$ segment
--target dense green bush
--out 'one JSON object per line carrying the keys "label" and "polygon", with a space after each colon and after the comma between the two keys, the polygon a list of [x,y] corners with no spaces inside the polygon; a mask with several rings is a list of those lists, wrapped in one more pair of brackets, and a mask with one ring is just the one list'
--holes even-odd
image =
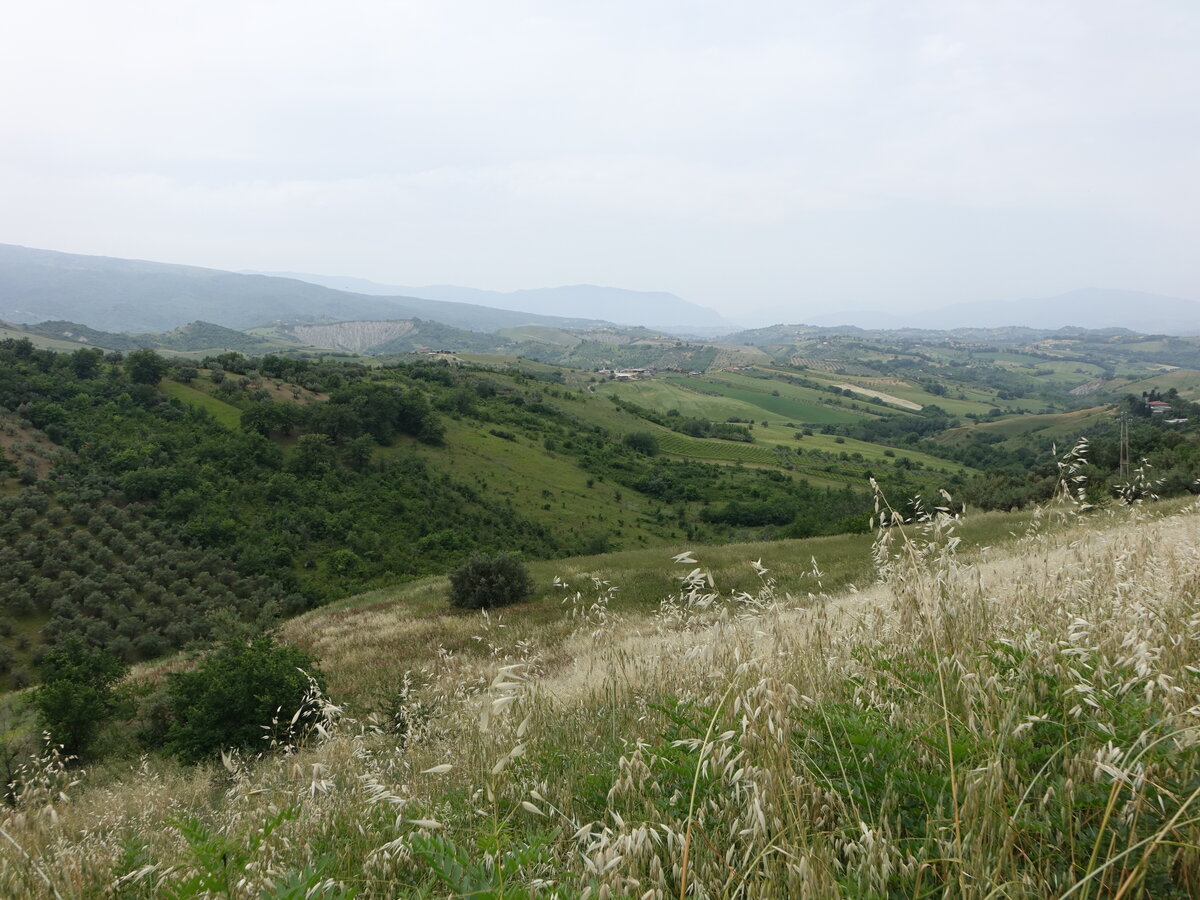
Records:
{"label": "dense green bush", "polygon": [[71,638],[43,656],[37,666],[42,683],[34,692],[32,702],[42,728],[50,733],[52,741],[61,745],[65,754],[82,756],[90,749],[100,728],[113,714],[117,706],[116,685],[126,671],[125,664],[113,653],[87,646],[80,638]]}
{"label": "dense green bush", "polygon": [[467,609],[485,609],[515,604],[533,592],[533,583],[526,565],[518,556],[511,554],[500,554],[495,556],[476,555],[450,573],[450,603],[454,606]]}
{"label": "dense green bush", "polygon": [[626,446],[646,456],[656,456],[660,451],[659,443],[655,435],[649,432],[633,432],[625,435],[623,441]]}
{"label": "dense green bush", "polygon": [[[186,762],[199,762],[229,748],[254,750],[264,748],[264,737],[273,737],[297,742],[313,723],[317,710],[310,693],[314,683],[323,690],[324,680],[311,655],[298,648],[276,643],[270,636],[262,636],[249,643],[230,642],[203,660],[194,670],[172,674],[167,688],[165,741],[166,749]],[[273,733],[263,729],[276,720],[280,728]]]}
{"label": "dense green bush", "polygon": [[133,383],[152,385],[157,384],[167,372],[171,364],[152,350],[148,349],[140,349],[129,354],[124,361],[124,367]]}

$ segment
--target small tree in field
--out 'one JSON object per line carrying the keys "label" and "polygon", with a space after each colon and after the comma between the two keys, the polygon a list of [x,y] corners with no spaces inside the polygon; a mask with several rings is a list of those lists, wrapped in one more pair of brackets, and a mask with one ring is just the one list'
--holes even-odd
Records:
{"label": "small tree in field", "polygon": [[492,557],[477,555],[450,573],[450,601],[453,606],[468,609],[486,609],[515,604],[533,592],[533,583],[526,565],[518,556],[511,554],[500,554]]}

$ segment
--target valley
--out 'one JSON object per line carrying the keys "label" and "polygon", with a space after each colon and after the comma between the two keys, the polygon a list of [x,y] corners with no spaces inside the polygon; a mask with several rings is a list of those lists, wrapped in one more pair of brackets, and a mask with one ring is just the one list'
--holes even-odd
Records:
{"label": "valley", "polygon": [[[899,331],[779,326],[706,339],[596,321],[400,317],[340,319],[309,313],[237,328],[193,319],[164,331],[107,331],[64,318],[2,328],[0,357],[0,758],[15,815],[3,821],[31,852],[0,875],[0,887],[16,896],[54,896],[58,871],[94,887],[106,878],[151,896],[205,865],[196,854],[214,834],[249,873],[264,852],[277,862],[254,883],[269,893],[290,878],[312,896],[385,896],[395,884],[456,897],[469,884],[510,896],[476,860],[489,852],[515,881],[675,892],[674,853],[633,848],[650,827],[690,847],[693,879],[710,887],[794,883],[798,892],[915,889],[913,865],[947,883],[952,874],[931,859],[950,819],[1000,839],[970,808],[947,813],[946,798],[1002,751],[1018,761],[1004,792],[1062,789],[1084,817],[1070,827],[1037,820],[1030,835],[1063,828],[1082,841],[1107,800],[1061,786],[1117,736],[1165,747],[1172,733],[1119,686],[1173,684],[1196,637],[1184,624],[1200,466],[1200,339],[1111,329]],[[99,772],[77,791],[80,816],[124,785],[131,759],[156,787],[112,814],[119,839],[170,868],[135,867],[116,844],[81,836],[89,860],[72,871],[49,827],[27,814],[40,802],[68,823],[76,811],[36,791],[74,777],[77,764],[37,745],[41,727]],[[752,823],[774,771],[827,793],[839,812],[814,833],[795,797],[771,814],[815,850],[804,879],[775,857]],[[1103,701],[1088,719],[1055,699],[1085,683],[1063,655],[1080,602],[1102,611]],[[473,612],[450,605],[450,576],[470,560],[512,559],[530,583],[503,608]],[[887,850],[893,870],[822,861],[861,827],[902,830],[908,850]],[[1063,863],[1058,842],[1027,839],[1035,894],[1091,870],[1080,852]],[[689,778],[705,816],[741,824],[723,856],[687,843],[694,816],[678,804]],[[772,757],[757,720],[764,701],[785,710],[793,763]],[[1137,621],[1155,647],[1155,681],[1122,651],[1121,624]],[[989,684],[997,718],[980,717],[970,678],[949,682],[937,659]],[[185,798],[205,793],[223,770],[245,790],[202,811]],[[181,802],[199,824],[148,837],[133,821],[159,821]],[[1170,826],[1161,813],[1107,837],[1137,847]],[[1137,559],[1137,606],[1108,591],[1128,559]],[[1045,758],[1041,721],[1071,732],[1060,758]],[[1165,752],[1157,761],[1177,796],[1192,771]],[[1002,878],[1010,857],[983,846],[971,863]],[[697,774],[715,757],[727,760],[711,795]],[[1098,580],[1051,577],[1064,564],[1112,574]],[[249,797],[290,797],[279,823]],[[862,805],[876,793],[907,810],[898,818]],[[827,753],[841,743],[857,754],[854,777]],[[316,773],[288,786],[287,759]],[[1012,651],[1014,627],[1044,636]],[[292,847],[326,848],[329,840],[344,849],[315,858]],[[895,761],[879,781],[866,777],[880,757]],[[886,719],[902,709],[915,730]],[[410,813],[380,817],[378,802]],[[497,827],[479,830],[483,805]]]}
{"label": "valley", "polygon": [[[442,572],[473,553],[518,549],[531,559],[692,543],[711,544],[866,531],[871,515],[870,480],[905,503],[932,502],[940,488],[971,507],[1008,509],[1048,500],[1059,478],[1057,453],[1086,436],[1091,499],[1109,503],[1121,493],[1117,419],[1131,421],[1130,458],[1150,462],[1159,494],[1193,493],[1198,471],[1200,372],[1186,367],[1193,343],[1121,333],[995,334],[995,347],[945,334],[765,329],[756,346],[649,339],[638,329],[613,344],[617,330],[518,329],[530,356],[508,353],[511,339],[479,332],[463,347],[452,327],[399,321],[272,327],[249,335],[200,322],[164,335],[114,335],[59,321],[10,330],[4,344],[5,503],[35,511],[34,520],[7,529],[7,558],[28,561],[6,571],[15,597],[53,595],[32,536],[72,538],[70,516],[44,517],[84,503],[146,519],[246,576],[269,579],[293,611],[402,579]],[[47,599],[17,602],[4,673],[12,686],[28,683],[40,643],[30,624],[51,613]],[[447,338],[446,352],[360,352],[435,333]],[[119,614],[87,640],[115,647]],[[129,625],[120,653],[133,662],[137,627]],[[274,350],[253,357],[226,345]],[[62,342],[74,339],[88,345],[66,354]],[[1175,347],[1179,366],[1157,361]],[[596,368],[572,367],[582,352]],[[1147,398],[1173,412],[1151,413]]]}

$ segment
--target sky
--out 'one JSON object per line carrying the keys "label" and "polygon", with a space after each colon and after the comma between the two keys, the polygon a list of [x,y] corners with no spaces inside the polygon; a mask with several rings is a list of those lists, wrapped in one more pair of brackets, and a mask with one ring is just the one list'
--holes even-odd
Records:
{"label": "sky", "polygon": [[1200,4],[1192,0],[927,0],[744,2],[473,0],[286,2],[41,0],[5,6],[0,40],[0,243],[237,270],[293,271],[366,278],[393,285],[455,284],[502,291],[582,283],[671,292],[735,318],[800,321],[811,311],[928,309],[952,303],[1049,296],[1090,285],[1200,298]]}

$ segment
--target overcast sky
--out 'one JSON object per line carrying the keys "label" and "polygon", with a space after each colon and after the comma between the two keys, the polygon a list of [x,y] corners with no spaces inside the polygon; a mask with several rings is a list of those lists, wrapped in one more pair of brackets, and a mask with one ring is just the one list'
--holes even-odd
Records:
{"label": "overcast sky", "polygon": [[41,0],[4,6],[0,28],[0,243],[226,268],[313,272],[410,285],[450,283],[500,290],[583,283],[672,292],[730,315],[785,308],[794,322],[810,310],[930,308],[952,302],[1051,295],[1084,286],[1128,288],[1200,299],[1200,4],[1194,0],[1017,0],[728,2],[432,0],[398,2]]}

